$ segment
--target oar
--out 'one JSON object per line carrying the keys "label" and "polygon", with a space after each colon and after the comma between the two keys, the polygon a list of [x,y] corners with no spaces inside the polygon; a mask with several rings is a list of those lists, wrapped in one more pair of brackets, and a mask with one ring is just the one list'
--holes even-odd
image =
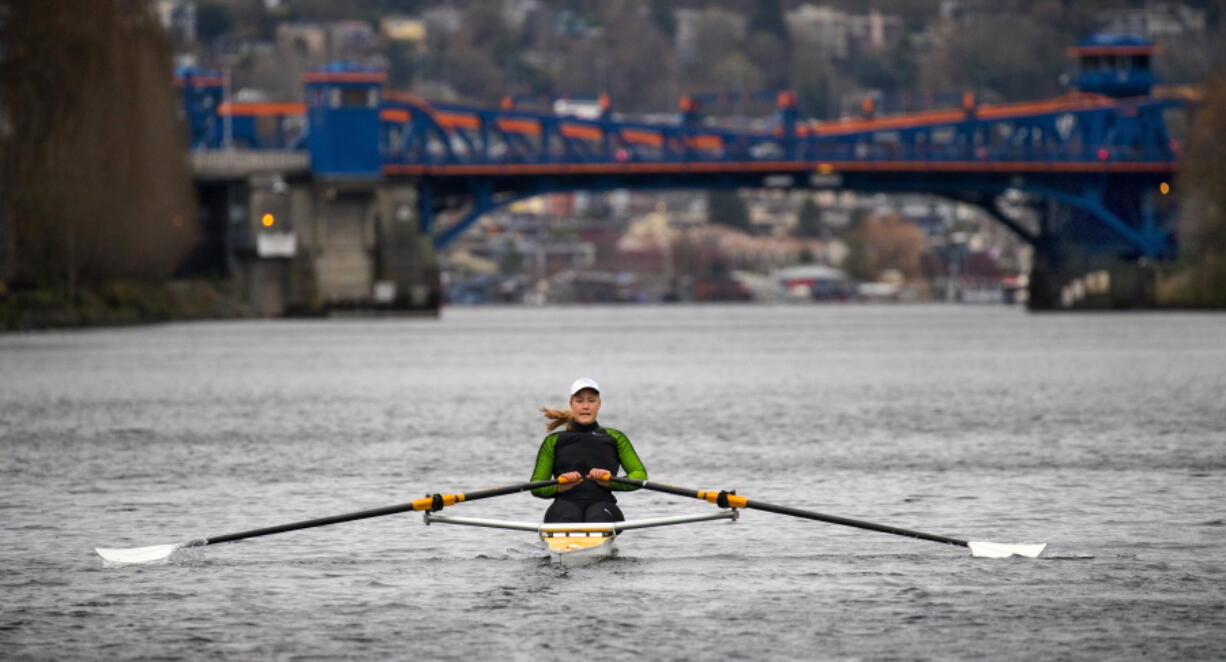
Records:
{"label": "oar", "polygon": [[969,541],[842,517],[754,500],[725,491],[702,491],[624,477],[610,477],[613,482],[704,500],[726,508],[754,509],[875,531],[970,548],[973,556],[991,558],[1004,558],[1015,555],[1034,558],[1040,555],[1047,544],[1010,544],[976,541]]}
{"label": "oar", "polygon": [[414,511],[440,510],[444,507],[459,503],[526,491],[558,484],[558,479],[518,484],[465,493],[451,494],[434,494],[403,504],[296,522],[222,535],[194,539],[186,542],[133,548],[94,548],[105,561],[118,564],[133,563],[146,563],[163,560],[180,548],[204,546],[369,518]]}

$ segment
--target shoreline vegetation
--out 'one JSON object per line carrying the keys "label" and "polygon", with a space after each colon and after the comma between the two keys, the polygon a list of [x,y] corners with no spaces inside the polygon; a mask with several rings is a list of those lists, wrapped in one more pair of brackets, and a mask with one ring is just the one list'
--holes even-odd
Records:
{"label": "shoreline vegetation", "polygon": [[[0,283],[0,333],[24,332],[140,325],[182,321],[256,319],[264,317],[254,307],[241,302],[236,282],[224,280],[176,280],[159,284],[119,281],[82,289],[74,297],[51,289],[6,290]],[[1063,313],[1126,312],[1223,312],[1223,307],[1209,298],[1189,296],[1184,283],[1172,283],[1179,278],[1166,275],[1159,278],[1159,301],[1151,306],[1102,306],[1063,309]],[[900,303],[942,303],[931,300],[908,300],[904,301],[864,301],[854,305],[896,305]],[[456,307],[478,307],[504,304],[447,304]],[[988,304],[961,304],[975,306],[1001,306],[1005,303]],[[807,305],[838,305],[814,301]],[[746,301],[746,305],[769,302]],[[373,317],[379,314],[372,309],[368,314]],[[643,305],[628,302],[617,305]]]}
{"label": "shoreline vegetation", "polygon": [[98,286],[83,288],[73,296],[51,289],[6,290],[0,284],[0,332],[11,332],[90,327],[106,327],[208,319],[233,319],[258,317],[255,310],[239,301],[234,282],[220,280],[181,280],[155,284],[130,281],[113,281]]}

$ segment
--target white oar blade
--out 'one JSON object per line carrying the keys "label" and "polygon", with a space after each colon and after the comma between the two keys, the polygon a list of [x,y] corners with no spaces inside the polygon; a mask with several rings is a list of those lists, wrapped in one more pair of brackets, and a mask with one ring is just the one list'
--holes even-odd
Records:
{"label": "white oar blade", "polygon": [[1013,556],[1020,556],[1032,558],[1037,558],[1045,548],[1047,544],[1007,544],[977,541],[971,541],[967,543],[974,557],[991,558],[1007,558]]}
{"label": "white oar blade", "polygon": [[95,552],[99,554],[106,562],[117,564],[136,564],[157,562],[168,559],[172,553],[183,546],[182,544],[165,544],[136,548],[95,548]]}

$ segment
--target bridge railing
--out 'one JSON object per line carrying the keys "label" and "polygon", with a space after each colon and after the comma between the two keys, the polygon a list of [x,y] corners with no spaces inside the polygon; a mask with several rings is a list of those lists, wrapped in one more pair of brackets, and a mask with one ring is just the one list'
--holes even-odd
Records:
{"label": "bridge railing", "polygon": [[424,106],[406,104],[383,113],[383,154],[387,164],[434,166],[510,166],[527,165],[770,162],[778,161],[1028,163],[1058,162],[1107,165],[1125,162],[1171,162],[1178,156],[1160,114],[1173,103],[1163,100],[1133,100],[1127,102],[1044,108],[1040,111],[986,119],[969,112],[907,122],[905,117],[845,124],[788,126],[782,123],[765,132],[738,132],[691,123],[658,124],[555,116],[523,111],[497,111],[450,105]]}
{"label": "bridge railing", "polygon": [[[403,93],[383,94],[378,111],[379,157],[385,166],[467,166],[500,167],[593,164],[716,164],[784,162],[939,163],[1073,163],[1106,168],[1122,163],[1173,163],[1179,155],[1166,130],[1163,112],[1180,102],[1167,99],[1117,99],[1085,94],[1041,102],[991,107],[954,109],[872,119],[817,123],[799,121],[781,111],[762,131],[743,131],[708,125],[695,113],[681,113],[670,123],[621,120],[608,113],[594,119],[520,110],[485,109],[455,104],[433,104]],[[223,104],[196,148],[202,150],[231,146],[254,150],[305,150],[310,137],[302,104]]]}

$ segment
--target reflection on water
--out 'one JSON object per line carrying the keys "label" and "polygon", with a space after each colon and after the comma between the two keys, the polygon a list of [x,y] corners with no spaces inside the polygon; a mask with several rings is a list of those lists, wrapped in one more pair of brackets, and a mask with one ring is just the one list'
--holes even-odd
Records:
{"label": "reflection on water", "polygon": [[[1226,317],[1218,315],[1031,315],[1001,307],[709,307],[448,309],[441,320],[229,322],[0,336],[0,507],[4,520],[0,645],[5,657],[321,656],[552,659],[583,648],[662,659],[952,657],[1213,658],[1226,646],[1226,530],[1221,513],[1226,449]],[[152,545],[388,505],[436,491],[465,491],[526,480],[544,429],[536,407],[564,405],[566,386],[578,375],[593,375],[605,387],[602,421],[628,432],[655,479],[961,538],[1051,544],[1043,559],[977,560],[960,548],[750,511],[737,521],[627,532],[618,559],[566,573],[541,563],[530,533],[422,525],[419,514],[379,518],[201,549],[161,566],[104,568],[91,547]],[[539,517],[546,503],[522,494],[456,506],[453,514],[523,520]],[[640,491],[620,498],[630,518],[708,511],[708,503]]]}

